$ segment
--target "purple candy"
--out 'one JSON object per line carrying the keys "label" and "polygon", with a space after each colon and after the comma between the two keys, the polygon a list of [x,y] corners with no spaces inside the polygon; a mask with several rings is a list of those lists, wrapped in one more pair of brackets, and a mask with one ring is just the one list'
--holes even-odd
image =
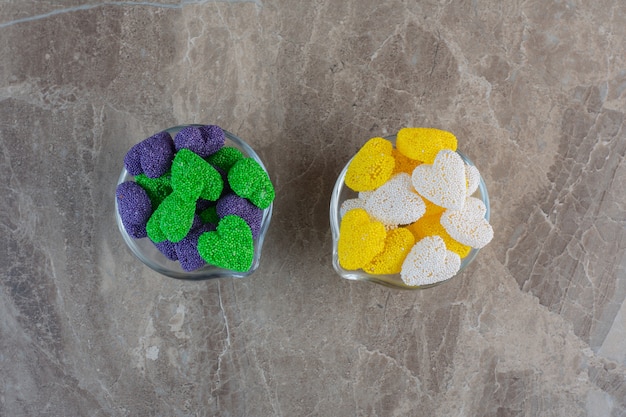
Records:
{"label": "purple candy", "polygon": [[141,166],[141,142],[132,147],[127,153],[124,158],[124,163],[125,167],[129,174],[134,176],[142,174],[143,170]]}
{"label": "purple candy", "polygon": [[236,215],[242,218],[250,227],[252,232],[253,238],[257,238],[260,232],[263,214],[263,210],[256,206],[248,200],[230,192],[219,199],[216,207],[218,215],[220,219],[228,215]]}
{"label": "purple candy", "polygon": [[202,258],[198,252],[197,246],[199,237],[202,233],[215,230],[215,226],[207,223],[193,229],[189,233],[184,239],[175,244],[175,248],[178,260],[183,270],[187,271],[187,272],[195,270],[205,265],[207,263]]}
{"label": "purple candy", "polygon": [[118,212],[125,230],[134,238],[139,238],[146,237],[146,224],[152,213],[152,208],[150,200],[145,190],[139,185],[132,181],[127,181],[118,185],[116,189],[116,197],[118,205]]}
{"label": "purple candy", "polygon": [[215,202],[213,201],[202,199],[198,199],[198,200],[196,204],[196,213],[200,213],[205,210],[215,205]]}
{"label": "purple candy", "polygon": [[162,131],[146,139],[140,143],[140,148],[141,166],[146,176],[150,178],[158,178],[167,172],[171,167],[175,152],[174,147],[174,143],[170,135],[167,131]]}
{"label": "purple candy", "polygon": [[176,251],[175,244],[167,240],[164,241],[159,243],[156,243],[155,245],[159,251],[169,259],[173,261],[179,260],[178,259],[177,253]]}
{"label": "purple candy", "polygon": [[182,129],[177,133],[174,139],[174,144],[176,151],[185,148],[190,150],[202,157],[206,157],[216,152],[225,144],[225,135],[220,127],[212,125],[207,125],[198,127],[194,126],[189,126]]}
{"label": "purple candy", "polygon": [[200,128],[203,134],[205,141],[204,153],[208,156],[216,152],[224,146],[225,142],[225,135],[223,130],[219,126],[215,125],[205,125]]}

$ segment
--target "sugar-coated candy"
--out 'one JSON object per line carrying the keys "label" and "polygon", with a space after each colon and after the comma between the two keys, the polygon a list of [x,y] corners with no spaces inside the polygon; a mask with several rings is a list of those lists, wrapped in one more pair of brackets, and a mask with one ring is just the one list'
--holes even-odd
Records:
{"label": "sugar-coated candy", "polygon": [[417,194],[413,188],[410,175],[405,173],[400,173],[395,175],[382,185],[376,189],[365,198],[365,208],[369,214],[386,225],[394,226],[408,224],[414,222],[422,216],[425,212],[425,205],[421,197]]}
{"label": "sugar-coated candy", "polygon": [[393,158],[394,156],[395,164],[394,169],[392,175],[402,172],[406,173],[411,175],[416,166],[421,164],[422,162],[412,159],[406,156],[397,150],[397,148],[393,148],[392,153]]}
{"label": "sugar-coated candy", "polygon": [[467,185],[465,174],[465,165],[462,159],[456,152],[449,150],[441,150],[437,155],[433,164],[423,164],[416,167],[413,172],[412,177],[412,183],[415,189],[421,196],[442,207],[449,209],[457,210],[463,207],[467,192]]}
{"label": "sugar-coated candy", "polygon": [[183,148],[177,152],[172,164],[171,170],[172,174],[171,182],[172,188],[181,198],[187,201],[195,201],[200,197],[204,199],[214,201],[218,199],[223,189],[223,181],[221,175],[205,160],[189,149]]}
{"label": "sugar-coated candy", "polygon": [[207,207],[207,208],[199,213],[200,217],[204,223],[208,223],[217,224],[219,221],[219,217],[217,213],[217,208],[214,204],[214,206]]}
{"label": "sugar-coated candy", "polygon": [[365,199],[359,198],[351,198],[353,199],[348,199],[343,202],[340,207],[340,217],[342,218],[345,214],[348,211],[357,208],[365,208]]}
{"label": "sugar-coated candy", "polygon": [[234,164],[228,172],[228,182],[233,192],[241,197],[246,198],[258,207],[262,209],[268,208],[271,204],[275,197],[275,191],[272,183],[267,173],[257,161],[252,158],[247,157],[241,159]]}
{"label": "sugar-coated candy", "polygon": [[137,175],[135,178],[136,183],[146,190],[152,204],[153,209],[154,208],[158,207],[163,200],[172,192],[171,181],[171,173],[168,172],[161,176],[156,178],[150,178],[143,174]]}
{"label": "sugar-coated candy", "polygon": [[160,205],[153,214],[158,216],[160,229],[168,240],[175,243],[183,239],[192,227],[195,217],[195,201],[189,201],[182,198],[176,192],[172,192]]}
{"label": "sugar-coated candy", "polygon": [[134,182],[130,181],[126,181],[118,185],[116,189],[116,196],[120,218],[124,227],[129,235],[134,238],[142,238],[147,236],[146,225],[149,218],[152,212],[152,207],[150,199],[147,193],[141,186]]}
{"label": "sugar-coated candy", "polygon": [[395,166],[395,160],[392,154],[393,145],[390,141],[379,137],[369,139],[352,159],[347,169],[345,179],[345,184],[351,189],[357,192],[374,190],[383,184],[390,178]]}
{"label": "sugar-coated candy", "polygon": [[124,157],[124,165],[129,174],[134,176],[144,173],[141,164],[141,152],[142,142],[140,142],[131,147]]}
{"label": "sugar-coated candy", "polygon": [[420,286],[432,284],[448,279],[455,275],[460,268],[460,257],[456,254],[446,249],[445,243],[441,237],[437,236],[430,236],[422,239],[413,246],[403,263],[400,274],[404,283],[411,286]]}
{"label": "sugar-coated candy", "polygon": [[158,207],[152,214],[149,219],[146,226],[147,236],[153,243],[160,243],[166,241],[167,237],[161,228],[161,221],[163,210],[159,210]]}
{"label": "sugar-coated candy", "polygon": [[176,250],[175,244],[167,240],[157,243],[155,243],[156,248],[165,256],[169,259],[173,261],[177,261],[178,260],[178,256]]}
{"label": "sugar-coated candy", "polygon": [[415,243],[415,239],[412,233],[405,228],[399,227],[388,232],[384,242],[384,247],[383,251],[377,254],[370,262],[363,266],[363,271],[373,274],[395,274],[400,273],[403,261]]}
{"label": "sugar-coated candy", "polygon": [[243,154],[238,148],[225,146],[213,154],[208,157],[207,160],[210,164],[217,168],[221,168],[224,172],[228,172],[233,165],[245,156]]}
{"label": "sugar-coated candy", "polygon": [[466,245],[476,248],[482,248],[492,240],[493,236],[493,228],[485,218],[486,211],[486,207],[482,200],[472,197],[468,197],[463,207],[459,210],[446,210],[441,216],[441,224],[454,239]]}
{"label": "sugar-coated candy", "polygon": [[223,196],[217,201],[216,212],[219,218],[223,218],[228,215],[236,215],[244,219],[249,226],[255,239],[259,236],[263,214],[263,210],[253,204],[248,200],[239,196],[234,193],[230,193]]}
{"label": "sugar-coated candy", "polygon": [[424,216],[412,224],[407,226],[407,228],[415,237],[416,241],[418,241],[425,237],[437,235],[443,239],[447,249],[457,254],[462,258],[466,257],[471,252],[471,246],[465,245],[457,241],[451,237],[441,223],[441,214],[437,214],[430,216]]}
{"label": "sugar-coated candy", "polygon": [[174,244],[176,255],[182,269],[188,272],[193,271],[200,268],[206,264],[205,260],[201,257],[198,251],[198,238],[202,233],[215,230],[215,225],[211,224],[202,224],[197,227],[191,229],[187,235],[180,241]]}
{"label": "sugar-coated candy", "polygon": [[474,165],[465,165],[466,170],[467,192],[467,196],[471,196],[478,188],[480,181],[480,174],[478,170]]}
{"label": "sugar-coated candy", "polygon": [[140,159],[142,171],[150,178],[156,178],[162,176],[170,169],[175,152],[173,140],[168,132],[164,131],[156,134],[139,143],[140,155]]}
{"label": "sugar-coated candy", "polygon": [[196,213],[200,213],[202,212],[210,207],[214,207],[216,203],[215,201],[206,200],[201,198],[196,201]]}
{"label": "sugar-coated candy", "polygon": [[341,222],[338,243],[338,257],[339,263],[344,269],[351,270],[360,269],[374,258],[378,253],[383,251],[387,232],[384,225],[380,222],[372,219],[366,210],[358,208],[346,212]]}
{"label": "sugar-coated candy", "polygon": [[187,149],[192,151],[201,157],[206,157],[218,151],[225,144],[225,136],[223,130],[217,126],[213,125],[205,125],[203,126],[188,126],[180,130],[175,136],[174,143],[176,151],[183,149]]}
{"label": "sugar-coated candy", "polygon": [[445,149],[456,151],[457,147],[457,138],[450,132],[433,128],[419,128],[404,128],[399,130],[396,137],[396,147],[398,151],[409,158],[429,164],[433,163],[438,152]]}
{"label": "sugar-coated candy", "polygon": [[235,271],[243,272],[247,271],[251,268],[254,258],[254,242],[251,229],[243,219],[235,215],[228,215],[221,219],[218,224],[216,231],[202,233],[198,239],[198,251],[201,257],[208,263],[223,268]]}

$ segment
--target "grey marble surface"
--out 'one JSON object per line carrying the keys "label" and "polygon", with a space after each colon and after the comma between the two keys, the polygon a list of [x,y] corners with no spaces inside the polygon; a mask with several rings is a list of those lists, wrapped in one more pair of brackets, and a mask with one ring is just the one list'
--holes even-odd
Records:
{"label": "grey marble surface", "polygon": [[[573,1],[385,1],[364,0],[292,2],[276,0],[238,1],[0,1],[0,298],[0,416],[626,416],[626,141],[623,121],[626,104],[626,8],[621,0]],[[397,291],[373,284],[342,280],[332,269],[328,205],[335,178],[350,156],[370,137],[390,134],[405,126],[436,126],[456,133],[461,149],[478,165],[489,188],[495,237],[466,271],[449,283],[426,291]],[[126,149],[151,134],[180,123],[215,123],[247,140],[263,158],[278,191],[260,270],[248,279],[183,282],[157,275],[137,261],[124,244],[113,219],[115,185]]]}

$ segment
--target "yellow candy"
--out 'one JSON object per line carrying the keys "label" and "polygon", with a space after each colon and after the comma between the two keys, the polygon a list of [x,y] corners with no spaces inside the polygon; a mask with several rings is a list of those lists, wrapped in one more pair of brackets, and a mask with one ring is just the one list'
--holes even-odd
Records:
{"label": "yellow candy", "polygon": [[353,158],[346,172],[345,183],[348,187],[357,192],[374,190],[384,183],[391,177],[395,164],[395,160],[392,155],[393,146],[391,142],[383,138],[375,137],[366,142]]}
{"label": "yellow candy", "polygon": [[340,231],[338,243],[338,256],[339,264],[344,268],[348,270],[353,270],[360,269],[369,262],[379,253],[383,251],[385,243],[386,233],[385,227],[381,222],[373,221],[365,210],[360,208],[356,208],[346,212],[342,219],[340,226]]}
{"label": "yellow candy", "polygon": [[466,257],[471,250],[470,246],[462,244],[451,237],[444,227],[441,224],[441,214],[430,216],[424,216],[416,222],[406,227],[407,229],[412,232],[417,242],[418,241],[427,236],[440,236],[445,243],[447,249],[457,254],[462,258]]}
{"label": "yellow candy", "polygon": [[400,227],[389,231],[385,240],[383,251],[375,256],[370,262],[363,267],[363,271],[373,274],[395,274],[400,273],[403,263],[407,255],[415,243],[415,239],[413,235],[408,229]]}
{"label": "yellow candy", "polygon": [[394,147],[392,154],[395,159],[395,167],[392,175],[403,172],[411,175],[415,167],[422,163],[416,160],[411,159],[401,153]]}
{"label": "yellow candy", "polygon": [[451,133],[446,131],[433,128],[403,128],[397,133],[396,142],[396,146],[399,152],[410,158],[429,164],[433,163],[438,152],[445,149],[456,151],[457,147],[457,138]]}
{"label": "yellow candy", "polygon": [[423,217],[427,217],[436,215],[440,215],[442,213],[447,209],[445,208],[437,205],[425,198],[423,198],[426,207],[426,211]]}

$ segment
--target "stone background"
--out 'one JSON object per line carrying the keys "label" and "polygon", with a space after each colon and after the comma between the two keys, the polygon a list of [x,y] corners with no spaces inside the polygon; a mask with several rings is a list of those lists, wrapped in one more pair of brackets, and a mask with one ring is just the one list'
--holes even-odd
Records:
{"label": "stone background", "polygon": [[[626,106],[626,7],[621,0],[482,0],[431,0],[193,1],[0,0],[0,387],[0,416],[626,416],[626,145],[624,117]],[[332,269],[328,206],[335,177],[353,153],[370,137],[391,134],[406,126],[432,126],[455,132],[461,148],[479,167],[490,191],[495,239],[466,271],[447,284],[424,291],[397,291],[373,284],[341,280]],[[248,279],[184,282],[162,277],[140,264],[126,247],[114,222],[114,190],[124,154],[134,143],[160,130],[182,123],[215,123],[247,140],[263,158],[278,191],[260,270]]]}

